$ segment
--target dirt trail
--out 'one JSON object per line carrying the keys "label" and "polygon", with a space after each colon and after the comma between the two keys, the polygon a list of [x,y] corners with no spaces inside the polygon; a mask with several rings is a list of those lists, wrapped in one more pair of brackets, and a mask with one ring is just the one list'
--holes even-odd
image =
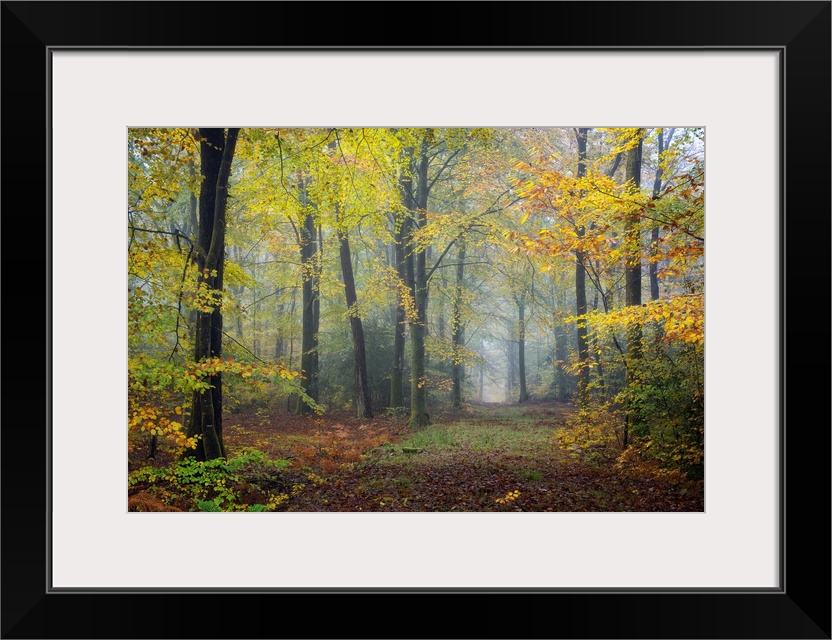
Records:
{"label": "dirt trail", "polygon": [[468,406],[462,413],[433,413],[433,425],[414,433],[407,429],[405,419],[385,417],[366,422],[348,417],[298,417],[262,412],[228,417],[226,442],[230,452],[243,447],[258,448],[273,456],[289,458],[294,468],[313,473],[324,481],[310,485],[284,506],[288,511],[703,511],[701,485],[618,470],[612,463],[593,464],[574,459],[557,445],[554,435],[574,409],[568,404],[531,404],[517,405],[486,403]]}

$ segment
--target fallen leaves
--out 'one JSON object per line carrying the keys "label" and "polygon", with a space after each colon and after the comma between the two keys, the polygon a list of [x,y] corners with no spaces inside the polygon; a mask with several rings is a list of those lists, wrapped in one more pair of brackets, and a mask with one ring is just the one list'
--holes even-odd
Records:
{"label": "fallen leaves", "polygon": [[[405,435],[412,435],[405,426],[406,418],[383,417],[368,421],[347,416],[295,416],[279,410],[264,416],[252,412],[226,417],[226,446],[233,457],[235,449],[258,448],[273,458],[289,458],[294,473],[304,473],[305,488],[274,508],[280,511],[329,512],[486,512],[490,511],[557,512],[679,512],[704,511],[703,483],[682,482],[679,478],[666,478],[612,465],[588,465],[549,445],[513,454],[503,448],[479,449],[464,446],[446,447],[419,447],[420,451],[397,457],[391,455]],[[542,424],[553,431],[573,409],[570,405],[550,405],[524,408],[530,420],[513,420],[497,414],[500,410],[490,405],[487,410],[474,408],[466,421],[486,428],[529,432],[531,438]]]}

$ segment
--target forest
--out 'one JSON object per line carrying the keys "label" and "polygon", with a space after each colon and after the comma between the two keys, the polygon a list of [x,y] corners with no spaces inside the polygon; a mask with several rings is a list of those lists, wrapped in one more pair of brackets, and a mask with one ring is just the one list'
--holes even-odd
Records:
{"label": "forest", "polygon": [[704,511],[704,129],[691,127],[389,128],[260,128],[136,128],[128,130],[127,256],[128,278],[128,511],[186,512],[386,511],[451,512]]}

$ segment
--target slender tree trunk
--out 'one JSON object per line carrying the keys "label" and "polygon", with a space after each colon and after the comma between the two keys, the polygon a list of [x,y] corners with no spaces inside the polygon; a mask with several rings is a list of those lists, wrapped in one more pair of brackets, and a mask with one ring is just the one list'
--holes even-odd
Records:
{"label": "slender tree trunk", "polygon": [[[212,311],[199,311],[196,318],[195,361],[221,357],[222,348],[222,300],[227,196],[228,182],[239,130],[235,128],[229,129],[227,137],[223,129],[204,128],[199,130],[202,180],[199,202],[199,226],[197,259],[200,284],[204,286],[210,298],[209,305]],[[190,437],[198,436],[197,450],[187,452],[201,460],[209,460],[226,456],[222,438],[222,374],[218,372],[208,377],[209,389],[194,392],[192,413],[187,433]]]}
{"label": "slender tree trunk", "polygon": [[[596,363],[596,376],[598,385],[599,395],[604,398],[605,391],[604,371],[597,336],[593,335],[590,346]],[[598,312],[599,304],[599,293],[597,287],[594,294],[593,310]],[[600,264],[597,260],[595,264],[596,273],[600,273]]]}
{"label": "slender tree trunk", "polygon": [[[294,355],[295,321],[294,322],[297,297],[297,289],[293,287],[289,315],[292,320],[290,327],[289,340],[288,367],[291,370],[295,370],[294,361]],[[287,395],[287,411],[291,411],[297,407],[293,404],[293,400],[297,397],[294,395]]]}
{"label": "slender tree trunk", "polygon": [[[576,298],[576,314],[580,317],[576,325],[578,348],[578,359],[580,365],[578,387],[580,404],[585,407],[588,402],[588,391],[590,378],[588,333],[585,315],[587,311],[586,288],[586,271],[585,262],[587,258],[584,252],[579,249],[576,253],[576,274],[575,278]],[[582,179],[586,174],[587,140],[588,128],[578,128],[577,133],[578,155],[577,177]],[[585,230],[584,226],[579,226],[576,231],[579,238],[584,236]]]}
{"label": "slender tree trunk", "polygon": [[[194,245],[198,245],[199,237],[198,199],[195,194],[191,191],[189,195],[188,224],[187,234]],[[196,308],[192,307],[188,313],[188,335],[194,350],[196,345],[197,317],[198,313]],[[189,160],[189,173],[192,179],[195,179],[196,173],[194,159],[197,154],[193,153]],[[188,431],[190,431],[194,410],[194,405],[191,401],[191,410],[188,416]],[[155,457],[156,441],[156,436],[152,436],[152,446],[151,457]],[[192,254],[192,258],[198,266],[199,262],[199,250]],[[188,398],[183,398],[183,406],[187,404]],[[192,395],[190,401],[194,400]]]}
{"label": "slender tree trunk", "polygon": [[[638,212],[628,214],[625,226],[626,257],[625,262],[625,306],[640,306],[642,301],[641,290],[641,244]],[[641,358],[642,342],[642,333],[640,324],[633,323],[627,333],[628,383],[632,385],[637,382],[635,371],[638,362]],[[642,154],[642,131],[638,130],[639,143],[628,152],[626,170],[626,178],[629,192],[635,195],[640,189],[640,181]],[[623,447],[627,447],[629,443],[630,429],[639,421],[635,409],[631,406],[626,409],[623,439]]]}
{"label": "slender tree trunk", "polygon": [[[234,315],[235,329],[236,339],[242,339],[244,333],[243,328],[243,314],[242,309],[237,309]],[[241,301],[246,287],[241,286],[229,286],[228,288],[234,299]],[[242,258],[242,253],[239,247],[232,247],[232,258],[239,263]],[[252,274],[256,281],[256,265],[252,265]]]}
{"label": "slender tree trunk", "polygon": [[[651,300],[658,300],[660,296],[658,278],[658,264],[654,259],[658,252],[659,236],[659,226],[654,226],[651,230],[651,241],[650,248],[651,260],[649,264],[649,280],[650,284]],[[658,159],[653,188],[653,200],[658,198],[661,190],[662,180],[662,168],[661,164],[664,147],[663,132],[659,131],[657,140],[658,144]]]}
{"label": "slender tree trunk", "polygon": [[521,296],[517,301],[518,307],[518,371],[520,391],[519,396],[519,402],[522,403],[528,400],[529,396],[527,390],[525,361],[525,296]]}
{"label": "slender tree trunk", "polygon": [[[441,342],[445,341],[447,337],[446,335],[445,298],[444,294],[436,297],[437,302],[436,317],[437,336]],[[440,291],[446,291],[448,284],[444,269],[440,275]]]}
{"label": "slender tree trunk", "polygon": [[[195,238],[198,233],[199,228],[198,209],[198,199],[192,190],[189,194],[188,225],[188,234],[192,239]],[[191,178],[195,178],[196,172],[192,156],[189,160],[189,173]]]}
{"label": "slender tree trunk", "polygon": [[[281,322],[277,322],[275,326],[276,332],[275,336],[274,359],[275,361],[282,362],[286,353],[285,343],[286,343],[283,326]],[[285,317],[285,302],[281,300],[277,306],[277,318],[281,319]],[[277,295],[278,299],[282,299],[284,288],[280,287],[277,291]]]}
{"label": "slender tree trunk", "polygon": [[568,356],[567,347],[567,337],[563,326],[559,320],[554,329],[556,366],[555,367],[555,376],[557,393],[556,397],[559,402],[567,402],[569,394],[567,376],[564,368]]}
{"label": "slender tree trunk", "polygon": [[[306,211],[301,234],[300,252],[302,275],[302,334],[301,371],[304,377],[301,387],[312,400],[318,401],[318,375],[317,364],[318,342],[318,330],[316,323],[318,306],[317,299],[317,238],[315,220],[311,213]],[[295,413],[302,414],[310,412],[309,406],[298,397]],[[300,192],[302,202],[306,204],[306,187],[301,178]]]}
{"label": "slender tree trunk", "polygon": [[[402,289],[397,290],[397,303],[395,313],[393,360],[391,371],[390,408],[404,407],[404,371],[406,316]],[[395,233],[395,254],[396,268],[400,285],[404,285],[407,281],[407,276],[405,264],[405,243],[410,233],[410,217],[406,214],[397,226]],[[403,199],[406,188],[402,187]],[[407,181],[412,184],[408,176]]]}
{"label": "slender tree trunk", "polygon": [[[252,319],[251,328],[252,349],[255,355],[258,356],[259,349],[258,340],[258,321],[257,317],[258,305],[256,304],[259,294],[258,287],[256,285],[252,287],[252,310],[251,317]],[[257,273],[256,264],[253,269],[253,275],[256,282]]]}
{"label": "slender tree trunk", "polygon": [[319,363],[320,355],[319,349],[320,313],[321,295],[320,286],[322,274],[323,256],[324,245],[323,240],[322,225],[318,224],[317,229],[318,242],[317,245],[317,252],[313,262],[315,270],[315,275],[313,295],[313,319],[314,341],[313,361],[312,366],[315,373],[314,378],[314,392],[313,399],[317,401],[319,398],[319,379],[320,367]]}
{"label": "slender tree trunk", "polygon": [[414,235],[425,225],[428,194],[427,171],[428,167],[427,146],[427,137],[422,142],[417,170],[418,181],[413,216],[413,226],[408,243],[409,255],[407,262],[412,287],[416,318],[410,323],[411,345],[411,413],[408,425],[412,428],[419,428],[428,424],[425,354],[425,338],[427,323],[427,304],[426,257],[424,248],[418,247]]}
{"label": "slender tree trunk", "polygon": [[485,367],[482,363],[479,368],[479,380],[478,399],[481,404],[484,398],[484,371]]}
{"label": "slender tree trunk", "polygon": [[337,234],[340,245],[340,258],[342,274],[344,284],[354,350],[354,399],[357,418],[372,418],[372,404],[367,369],[365,340],[362,322],[357,310],[357,297],[351,259],[349,240],[347,233],[337,229]]}
{"label": "slender tree trunk", "polygon": [[463,347],[464,343],[464,327],[462,319],[462,313],[464,286],[464,264],[466,257],[466,244],[464,238],[460,238],[452,316],[452,331],[453,383],[452,404],[454,409],[460,409],[462,404],[462,388],[464,377]]}

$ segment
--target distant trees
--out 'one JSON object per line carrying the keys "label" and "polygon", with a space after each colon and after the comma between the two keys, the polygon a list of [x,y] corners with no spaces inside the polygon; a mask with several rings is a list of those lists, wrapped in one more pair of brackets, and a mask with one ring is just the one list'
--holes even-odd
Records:
{"label": "distant trees", "polygon": [[[697,129],[462,129],[264,128],[260,129],[130,130],[131,400],[131,429],[174,440],[204,460],[223,455],[223,412],[252,405],[290,406],[299,413],[346,406],[362,419],[388,408],[408,412],[411,429],[427,425],[432,404],[447,402],[456,409],[477,398],[573,400],[588,409],[627,413],[617,433],[622,445],[671,438],[669,425],[659,439],[655,418],[642,419],[656,402],[670,403],[653,413],[697,412],[677,396],[658,393],[664,380],[698,394],[696,378],[701,359],[704,224],[703,135]],[[166,421],[142,412],[160,397],[151,381],[169,377]],[[186,414],[187,429],[177,432],[175,408]]]}

